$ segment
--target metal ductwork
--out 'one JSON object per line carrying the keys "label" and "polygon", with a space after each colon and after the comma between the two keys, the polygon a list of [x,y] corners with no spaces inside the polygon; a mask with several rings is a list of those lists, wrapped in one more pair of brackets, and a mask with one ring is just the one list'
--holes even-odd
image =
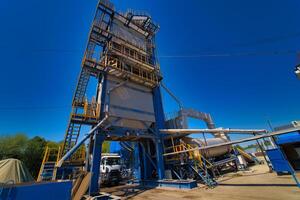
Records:
{"label": "metal ductwork", "polygon": [[201,120],[205,122],[207,126],[207,128],[212,129],[216,128],[211,116],[209,113],[206,113],[198,111],[191,109],[183,109],[179,111],[179,116],[182,117],[183,121],[185,121],[184,124],[186,123],[187,125],[187,118],[189,117]]}

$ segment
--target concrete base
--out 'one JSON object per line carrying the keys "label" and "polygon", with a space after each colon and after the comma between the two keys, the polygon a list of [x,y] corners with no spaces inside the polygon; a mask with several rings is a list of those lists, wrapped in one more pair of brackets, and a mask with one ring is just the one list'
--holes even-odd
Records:
{"label": "concrete base", "polygon": [[137,183],[141,185],[141,186],[148,187],[166,187],[178,189],[191,189],[197,187],[197,182],[194,180],[179,180],[167,179],[165,180],[144,180],[136,182],[134,183]]}
{"label": "concrete base", "polygon": [[93,197],[86,195],[82,198],[84,199],[89,200],[121,200],[121,197],[119,197],[114,195],[108,194],[110,193],[100,192],[99,195],[93,196]]}

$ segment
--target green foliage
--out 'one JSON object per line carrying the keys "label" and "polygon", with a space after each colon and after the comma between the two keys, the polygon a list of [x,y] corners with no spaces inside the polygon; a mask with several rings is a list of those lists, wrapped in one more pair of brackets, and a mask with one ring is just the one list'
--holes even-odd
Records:
{"label": "green foliage", "polygon": [[109,153],[110,151],[110,142],[108,141],[104,141],[104,143],[102,145],[102,153]]}
{"label": "green foliage", "polygon": [[[243,148],[246,150],[251,149],[255,149],[257,152],[259,149],[259,147],[257,143],[253,144],[251,144]],[[260,142],[260,144],[264,143],[265,146],[270,146],[271,144],[272,143],[268,140],[264,140],[263,142]]]}
{"label": "green foliage", "polygon": [[[11,158],[15,158],[21,160],[29,170],[33,177],[37,178],[38,174],[43,158],[46,146],[50,147],[48,148],[58,149],[62,142],[47,141],[43,138],[37,136],[31,139],[30,139],[24,134],[16,134],[14,135],[0,136],[0,160]],[[102,148],[102,153],[109,153],[110,149],[110,142],[104,141]],[[80,149],[85,148],[85,145],[81,145]]]}
{"label": "green foliage", "polygon": [[[45,148],[48,142],[43,138],[37,136],[31,139],[30,139],[24,134],[18,134],[14,135],[0,136],[0,160],[5,159],[13,158],[21,160],[29,170],[33,177],[36,178],[43,158]],[[58,144],[54,142],[49,142],[51,146],[58,146]]]}
{"label": "green foliage", "polygon": [[243,148],[246,150],[251,149],[257,149],[258,148],[257,144],[252,144],[250,145],[249,145]]}
{"label": "green foliage", "polygon": [[53,141],[47,141],[46,146],[50,147],[48,148],[58,149],[61,144]]}
{"label": "green foliage", "polygon": [[28,141],[28,139],[26,135],[24,134],[17,134],[12,136],[10,135],[4,136],[0,136],[0,159],[14,158],[22,160],[26,148],[26,144]]}
{"label": "green foliage", "polygon": [[24,152],[23,162],[25,163],[31,173],[33,177],[37,177],[38,176],[38,172],[40,168],[42,162],[43,156],[44,151],[47,143],[44,138],[43,138],[36,136],[28,141]]}

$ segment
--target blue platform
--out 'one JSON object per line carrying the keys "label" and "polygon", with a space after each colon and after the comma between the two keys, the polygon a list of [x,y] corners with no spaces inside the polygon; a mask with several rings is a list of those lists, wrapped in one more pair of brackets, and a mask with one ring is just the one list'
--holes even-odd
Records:
{"label": "blue platform", "polygon": [[71,198],[72,182],[70,181],[65,181],[63,182],[50,182],[32,183],[20,184],[16,185],[2,186],[0,189],[0,200],[36,200],[40,199],[47,200],[70,200]]}

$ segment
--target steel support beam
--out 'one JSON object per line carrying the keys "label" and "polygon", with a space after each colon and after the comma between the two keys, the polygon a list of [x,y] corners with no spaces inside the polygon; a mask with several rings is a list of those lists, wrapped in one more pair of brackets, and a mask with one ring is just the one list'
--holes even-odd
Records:
{"label": "steel support beam", "polygon": [[137,180],[141,181],[141,167],[140,152],[140,146],[139,142],[136,142],[134,145],[134,175]]}
{"label": "steel support beam", "polygon": [[163,109],[162,98],[160,88],[159,86],[158,86],[153,89],[153,98],[155,117],[155,133],[157,136],[156,140],[155,138],[154,140],[156,152],[157,170],[158,178],[160,179],[164,179],[165,174],[164,169],[163,144],[162,133],[161,135],[160,129],[164,129],[165,127],[165,117]]}
{"label": "steel support beam", "polygon": [[96,131],[96,133],[94,136],[94,141],[92,158],[91,171],[92,175],[91,177],[89,191],[89,195],[93,195],[99,193],[100,191],[100,167],[101,159],[102,145],[105,139],[105,134],[101,133],[101,131]]}

